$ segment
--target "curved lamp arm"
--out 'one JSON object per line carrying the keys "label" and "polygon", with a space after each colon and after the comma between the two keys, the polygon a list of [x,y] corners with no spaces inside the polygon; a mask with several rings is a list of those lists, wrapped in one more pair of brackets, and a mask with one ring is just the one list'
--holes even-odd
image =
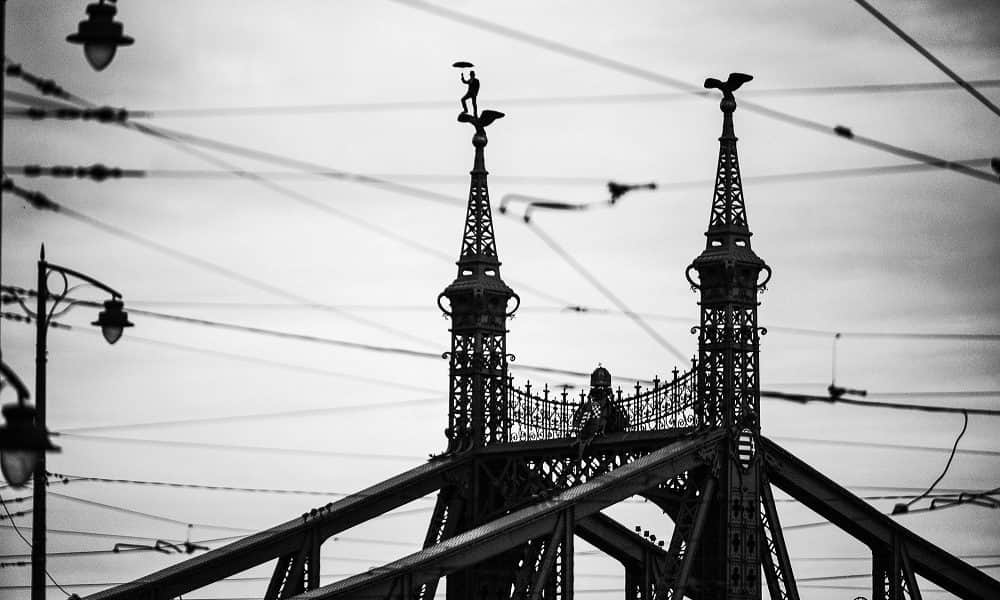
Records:
{"label": "curved lamp arm", "polygon": [[64,275],[69,275],[75,277],[109,293],[115,298],[121,298],[122,294],[109,286],[93,278],[78,271],[62,266],[47,262],[43,260],[41,263],[45,273],[52,271],[58,272]]}

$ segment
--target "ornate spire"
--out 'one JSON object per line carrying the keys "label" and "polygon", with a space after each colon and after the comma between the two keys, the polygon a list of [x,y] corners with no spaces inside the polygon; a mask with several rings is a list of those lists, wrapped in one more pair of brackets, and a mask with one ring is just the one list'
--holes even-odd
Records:
{"label": "ornate spire", "polygon": [[495,277],[499,277],[498,268],[500,264],[498,257],[494,233],[487,181],[488,172],[485,167],[484,149],[488,142],[485,127],[505,115],[497,111],[485,110],[481,116],[473,116],[464,112],[459,115],[458,120],[472,124],[476,128],[472,141],[475,151],[474,163],[471,178],[469,198],[461,250],[458,264],[460,279],[464,271],[471,270],[474,277],[480,276],[486,271],[493,269]]}
{"label": "ornate spire", "polygon": [[713,78],[706,79],[705,88],[717,88],[723,92],[723,98],[720,104],[724,117],[716,179],[712,210],[709,226],[709,233],[740,234],[750,237],[739,169],[737,150],[737,138],[734,132],[733,119],[736,103],[733,92],[744,83],[752,80],[752,76],[733,72],[725,83]]}
{"label": "ornate spire", "polygon": [[[688,280],[700,293],[700,306],[697,421],[699,426],[726,429],[729,439],[724,466],[719,473],[718,519],[714,520],[706,533],[708,542],[700,548],[702,571],[696,574],[704,580],[725,582],[725,591],[718,595],[731,600],[759,600],[761,561],[759,496],[761,460],[757,451],[760,441],[759,383],[759,336],[762,331],[757,324],[757,294],[770,277],[770,268],[752,251],[740,176],[733,120],[736,103],[733,92],[753,77],[733,72],[725,83],[711,78],[705,81],[705,88],[716,88],[722,91],[723,124],[716,181],[705,249],[687,269]],[[762,270],[768,272],[765,281],[757,283]],[[692,279],[691,270],[697,271],[698,283]]]}
{"label": "ornate spire", "polygon": [[[719,89],[724,94],[720,106],[723,113],[723,125],[717,170],[705,250],[688,269],[688,280],[697,288],[701,288],[704,296],[707,292],[710,300],[714,297],[709,288],[713,287],[729,299],[739,298],[747,302],[756,302],[757,276],[761,270],[771,271],[768,266],[752,251],[750,239],[752,235],[749,229],[741,180],[733,118],[736,102],[733,92],[752,79],[751,75],[733,72],[725,82],[712,78],[706,79],[704,87]],[[726,265],[726,276],[737,275],[737,285],[732,287],[723,274],[707,268],[712,263]],[[695,284],[690,277],[692,267],[699,272],[701,284]],[[745,268],[736,273],[731,270],[738,263]]]}
{"label": "ornate spire", "polygon": [[[474,125],[475,131],[472,140],[475,152],[467,211],[456,279],[438,296],[438,305],[452,321],[452,337],[451,350],[447,355],[450,361],[450,410],[448,434],[450,451],[461,451],[486,444],[502,441],[505,434],[507,369],[506,334],[506,319],[517,309],[507,310],[512,297],[519,303],[519,297],[501,279],[488,190],[484,153],[487,143],[486,128],[505,114],[492,110],[478,111],[476,100],[480,82],[472,71],[468,79],[462,74],[462,81],[469,86],[469,91],[462,100],[463,111],[457,121]],[[460,68],[472,67],[470,63],[460,62],[453,65]],[[466,101],[472,99],[473,114],[468,112]]]}

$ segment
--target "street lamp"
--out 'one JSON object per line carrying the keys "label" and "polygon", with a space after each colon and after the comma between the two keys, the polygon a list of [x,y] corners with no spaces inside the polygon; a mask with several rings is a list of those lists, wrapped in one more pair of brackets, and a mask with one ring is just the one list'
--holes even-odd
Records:
{"label": "street lamp", "polygon": [[46,429],[37,427],[35,423],[36,410],[26,403],[29,395],[26,387],[12,370],[4,363],[0,362],[0,372],[7,383],[15,388],[19,402],[2,406],[2,412],[6,425],[0,427],[0,469],[4,478],[12,487],[17,488],[24,486],[32,474],[39,460],[40,455],[47,451],[60,451],[50,442]]}
{"label": "street lamp", "polygon": [[85,56],[88,62],[95,70],[100,71],[107,67],[113,59],[118,46],[127,46],[133,43],[134,39],[123,34],[123,24],[113,20],[117,10],[113,3],[117,0],[98,0],[100,2],[89,4],[86,9],[88,19],[79,23],[77,32],[69,35],[66,39],[71,43],[83,45]]}
{"label": "street lamp", "polygon": [[[71,301],[61,311],[57,312],[70,290],[69,279],[73,278],[98,288],[111,295],[111,299],[104,303],[104,309],[93,324],[99,326],[105,339],[112,344],[120,338],[125,328],[133,326],[123,308],[121,293],[97,280],[78,271],[46,262],[44,244],[41,249],[37,273],[37,303],[34,313],[28,312],[36,321],[36,394],[35,427],[46,431],[46,389],[47,329],[53,317],[64,313],[77,303]],[[45,600],[46,580],[46,476],[45,453],[38,453],[34,471],[33,495],[32,568],[31,600]],[[50,291],[47,282],[51,274],[56,274],[62,279],[62,289],[57,294]]]}

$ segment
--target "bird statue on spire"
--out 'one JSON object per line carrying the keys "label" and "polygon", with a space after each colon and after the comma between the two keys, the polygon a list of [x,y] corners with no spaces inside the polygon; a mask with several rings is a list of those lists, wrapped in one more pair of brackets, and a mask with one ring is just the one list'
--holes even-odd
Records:
{"label": "bird statue on spire", "polygon": [[707,78],[704,83],[705,89],[718,89],[724,94],[720,106],[724,112],[730,113],[734,111],[736,107],[736,102],[733,92],[738,89],[744,84],[752,80],[754,76],[742,73],[731,73],[725,83],[715,78]]}

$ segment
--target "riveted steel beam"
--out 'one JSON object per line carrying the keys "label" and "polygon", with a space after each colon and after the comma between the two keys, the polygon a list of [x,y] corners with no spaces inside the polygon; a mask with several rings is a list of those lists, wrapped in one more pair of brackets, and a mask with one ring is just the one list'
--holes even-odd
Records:
{"label": "riveted steel beam", "polygon": [[[768,439],[762,438],[767,474],[772,483],[846,532],[869,546],[878,560],[880,554],[889,559],[886,567],[891,569],[895,554],[892,550],[900,543],[906,550],[913,572],[963,599],[976,600],[1000,597],[1000,582],[905,528]],[[877,580],[878,565],[874,569]],[[878,590],[877,581],[872,589]]]}
{"label": "riveted steel beam", "polygon": [[561,515],[572,506],[575,520],[581,520],[607,507],[652,487],[677,474],[703,465],[714,458],[725,432],[716,431],[687,440],[677,442],[587,482],[573,487],[551,498],[457,535],[436,545],[381,567],[320,588],[296,597],[300,600],[332,600],[336,598],[385,597],[395,581],[405,572],[412,576],[414,585],[475,564],[537,538],[551,533]]}
{"label": "riveted steel beam", "polygon": [[437,459],[297,518],[125,584],[88,596],[88,600],[131,600],[144,599],[157,600],[174,598],[253,567],[298,552],[312,543],[318,544],[330,536],[398,507],[440,488],[448,477],[456,476],[467,468],[469,458],[464,455]]}

